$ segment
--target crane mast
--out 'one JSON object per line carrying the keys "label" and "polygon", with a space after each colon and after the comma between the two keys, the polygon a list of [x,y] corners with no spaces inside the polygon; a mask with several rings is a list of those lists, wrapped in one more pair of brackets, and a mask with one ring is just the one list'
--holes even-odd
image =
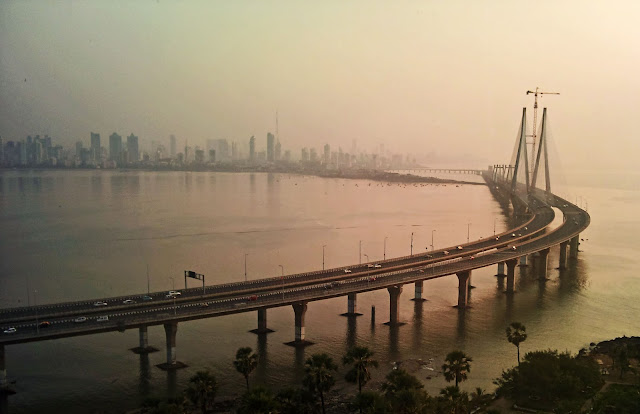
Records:
{"label": "crane mast", "polygon": [[560,95],[560,93],[554,92],[545,92],[539,91],[539,87],[536,87],[535,91],[528,90],[525,95],[534,94],[534,113],[533,117],[532,140],[533,141],[529,143],[532,145],[531,152],[531,157],[530,168],[533,168],[537,138],[536,132],[537,120],[538,98],[538,94],[541,97],[546,94]]}

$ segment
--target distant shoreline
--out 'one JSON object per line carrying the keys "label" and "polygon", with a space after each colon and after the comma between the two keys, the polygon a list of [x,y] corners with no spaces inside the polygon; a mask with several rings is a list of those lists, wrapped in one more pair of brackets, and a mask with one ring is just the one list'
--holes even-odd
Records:
{"label": "distant shoreline", "polygon": [[124,168],[110,169],[79,167],[75,168],[59,167],[21,167],[19,168],[0,168],[0,172],[5,171],[28,170],[47,170],[54,171],[63,170],[102,171],[125,172],[134,171],[157,172],[174,172],[178,171],[187,172],[215,172],[238,173],[271,173],[292,174],[314,176],[324,178],[361,179],[381,182],[404,183],[452,184],[463,185],[480,185],[485,186],[486,182],[475,182],[462,180],[444,179],[433,177],[424,177],[411,174],[402,174],[377,170],[361,169],[339,170],[325,170],[296,168],[292,169],[284,168],[239,168],[191,169],[156,168]]}

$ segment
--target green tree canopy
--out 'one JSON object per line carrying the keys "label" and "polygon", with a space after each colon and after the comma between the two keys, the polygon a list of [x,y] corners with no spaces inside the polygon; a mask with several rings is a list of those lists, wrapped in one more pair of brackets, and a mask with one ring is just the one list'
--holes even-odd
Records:
{"label": "green tree canopy", "polygon": [[343,358],[343,365],[349,365],[351,368],[347,372],[345,378],[348,382],[357,383],[359,393],[362,393],[362,388],[371,378],[370,367],[378,368],[378,362],[372,358],[374,353],[366,347],[360,346],[355,346],[346,353]]}
{"label": "green tree canopy", "polygon": [[213,403],[218,389],[218,385],[215,376],[207,370],[195,372],[197,373],[190,378],[188,387],[185,391],[186,396],[190,402],[200,409],[203,414],[206,413]]}
{"label": "green tree canopy", "polygon": [[509,342],[513,344],[517,347],[517,354],[518,364],[520,364],[520,352],[519,345],[527,339],[526,328],[524,325],[519,322],[512,322],[506,329],[506,335]]}
{"label": "green tree canopy", "polygon": [[321,401],[322,412],[325,413],[324,394],[334,386],[335,380],[332,372],[337,371],[338,367],[328,355],[323,353],[324,354],[315,354],[308,358],[305,363],[305,376],[302,383],[313,393],[318,395]]}

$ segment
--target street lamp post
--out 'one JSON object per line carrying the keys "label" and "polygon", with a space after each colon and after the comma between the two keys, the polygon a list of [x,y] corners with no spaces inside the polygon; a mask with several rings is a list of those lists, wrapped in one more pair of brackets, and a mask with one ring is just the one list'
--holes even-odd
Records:
{"label": "street lamp post", "polygon": [[326,245],[323,245],[322,248],[323,248],[322,261],[322,270],[325,270],[325,251]]}
{"label": "street lamp post", "polygon": [[468,228],[467,239],[467,243],[469,243],[470,237],[470,227],[471,223],[468,223]]}
{"label": "street lamp post", "polygon": [[432,251],[434,250],[434,234],[436,230],[434,228],[432,231],[432,239],[431,243]]}
{"label": "street lamp post", "polygon": [[494,222],[493,233],[495,237],[496,231],[496,219],[494,216]]}
{"label": "street lamp post", "polygon": [[384,240],[383,255],[383,260],[386,260],[386,241],[388,237],[385,236]]}
{"label": "street lamp post", "polygon": [[247,259],[248,253],[245,253],[244,258],[244,270],[245,282],[247,282]]}
{"label": "street lamp post", "polygon": [[369,262],[369,257],[366,253],[364,254],[362,254],[366,257],[366,261]]}
{"label": "street lamp post", "polygon": [[410,252],[411,257],[412,256],[413,246],[413,238],[414,234],[412,231],[411,236]]}
{"label": "street lamp post", "polygon": [[361,260],[362,258],[362,240],[360,240],[359,243],[359,264],[363,263],[362,262]]}
{"label": "street lamp post", "polygon": [[283,302],[285,298],[284,287],[284,270],[283,265],[277,265],[281,268],[281,272],[282,288],[282,292]]}
{"label": "street lamp post", "polygon": [[149,267],[148,262],[146,266],[147,274],[147,280],[148,296],[150,293],[150,280],[149,271]]}

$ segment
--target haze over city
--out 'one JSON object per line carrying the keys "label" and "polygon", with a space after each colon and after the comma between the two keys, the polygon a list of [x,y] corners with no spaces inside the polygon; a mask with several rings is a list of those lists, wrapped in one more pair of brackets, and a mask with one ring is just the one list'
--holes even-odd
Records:
{"label": "haze over city", "polygon": [[533,98],[524,93],[536,87],[562,95],[542,97],[540,107],[549,106],[552,139],[565,167],[576,169],[637,169],[634,115],[640,104],[640,51],[633,46],[640,38],[640,6],[636,1],[592,2],[567,1],[530,4],[514,2],[402,2],[391,7],[383,2],[327,2],[310,5],[291,1],[215,3],[203,2],[38,2],[4,1],[0,7],[0,134],[4,141],[25,139],[27,135],[47,134],[66,147],[82,139],[88,147],[90,132],[140,136],[141,147],[153,141],[167,141],[173,133],[180,145],[205,146],[207,138],[246,142],[254,134],[262,144],[268,132],[275,132],[275,112],[279,112],[279,138],[283,145],[297,154],[302,147],[322,148],[325,143],[348,152],[354,139],[362,151],[374,151],[381,143],[392,152],[437,155],[438,160],[483,168],[510,155],[522,106],[532,107]]}

